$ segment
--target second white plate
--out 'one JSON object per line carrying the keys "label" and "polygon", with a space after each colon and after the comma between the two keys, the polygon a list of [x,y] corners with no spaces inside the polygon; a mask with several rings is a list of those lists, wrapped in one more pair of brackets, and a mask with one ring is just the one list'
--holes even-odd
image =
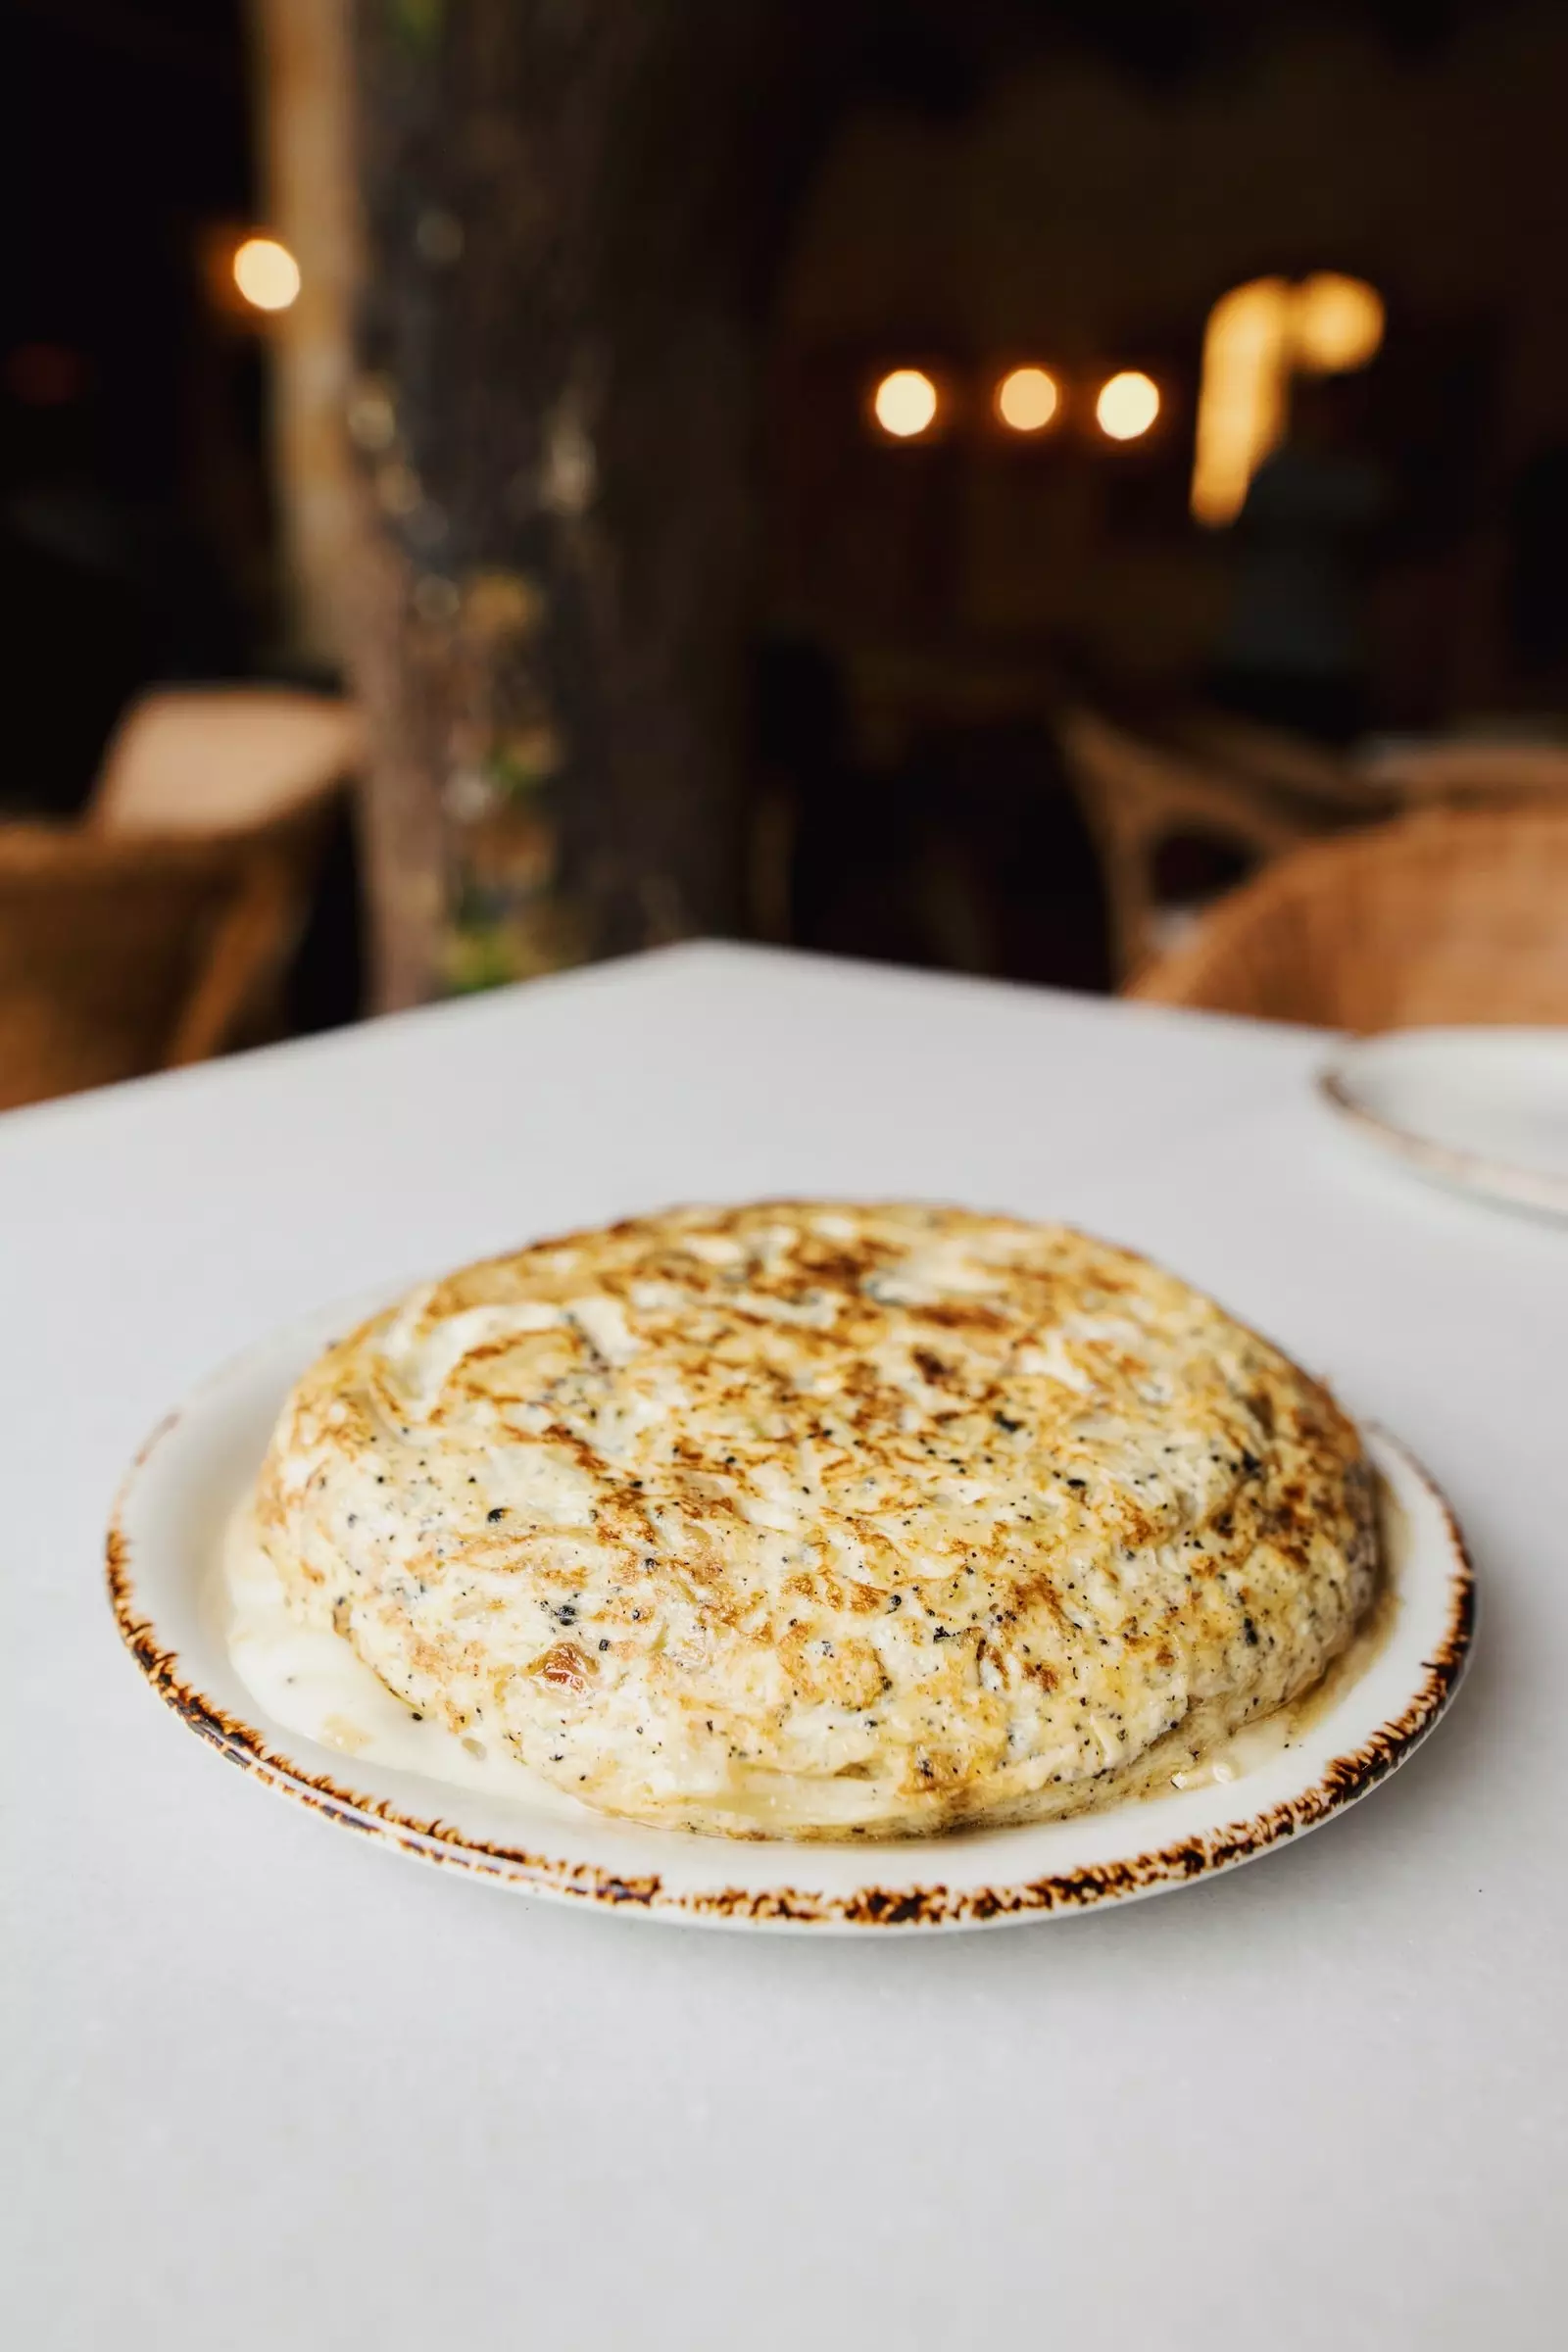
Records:
{"label": "second white plate", "polygon": [[1568,1029],[1480,1026],[1397,1031],[1354,1041],[1341,1050],[1318,1082],[1329,1102],[1364,1135],[1429,1177],[1506,1204],[1568,1217]]}

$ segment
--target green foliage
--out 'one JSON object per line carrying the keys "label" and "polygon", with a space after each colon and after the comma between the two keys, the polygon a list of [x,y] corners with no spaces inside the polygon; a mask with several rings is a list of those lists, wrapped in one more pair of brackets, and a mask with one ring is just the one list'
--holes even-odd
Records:
{"label": "green foliage", "polygon": [[492,744],[482,763],[482,772],[503,800],[518,800],[537,790],[557,773],[561,764],[560,747],[554,733],[545,726],[514,733]]}
{"label": "green foliage", "polygon": [[519,967],[512,942],[503,926],[471,921],[452,927],[446,943],[445,977],[448,992],[455,995],[479,993],[519,978]]}
{"label": "green foliage", "polygon": [[440,40],[445,13],[445,0],[388,0],[389,16],[394,32],[410,46],[423,50],[433,49]]}

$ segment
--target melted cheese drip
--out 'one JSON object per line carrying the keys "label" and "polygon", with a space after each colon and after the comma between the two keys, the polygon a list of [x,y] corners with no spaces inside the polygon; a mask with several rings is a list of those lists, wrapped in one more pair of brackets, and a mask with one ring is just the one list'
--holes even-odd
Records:
{"label": "melted cheese drip", "polygon": [[235,1513],[225,1534],[220,1557],[219,1597],[230,1660],[248,1692],[279,1727],[346,1756],[564,1814],[580,1808],[510,1755],[416,1714],[358,1657],[348,1641],[329,1629],[305,1625],[291,1612],[275,1569],[257,1542],[248,1505]]}
{"label": "melted cheese drip", "polygon": [[[603,1818],[522,1764],[504,1746],[453,1733],[433,1720],[416,1715],[361,1660],[348,1641],[326,1628],[308,1625],[293,1615],[274,1568],[256,1540],[248,1505],[232,1517],[221,1550],[217,1596],[230,1660],[250,1696],[281,1728],[354,1760],[475,1791],[559,1818]],[[836,1795],[846,1821],[852,1821],[865,1801],[864,1784],[793,1781],[787,1774],[738,1775],[726,1797],[731,1809],[786,1836],[802,1820],[820,1819]]]}
{"label": "melted cheese drip", "polygon": [[[248,1502],[230,1519],[218,1564],[217,1598],[231,1662],[249,1694],[277,1726],[342,1755],[561,1817],[596,1817],[502,1747],[460,1735],[411,1711],[334,1631],[304,1624],[291,1612],[277,1574],[257,1541]],[[1404,1540],[1402,1516],[1380,1480],[1385,1577],[1381,1592],[1351,1644],[1319,1684],[1293,1703],[1206,1747],[1179,1730],[1157,1743],[1135,1782],[1118,1786],[1113,1802],[1242,1781],[1287,1749],[1361,1677],[1384,1642],[1396,1611],[1397,1565]],[[799,1815],[822,1816],[825,1790],[820,1781],[803,1787],[794,1802],[787,1775],[757,1773],[731,1790],[731,1804],[785,1835]],[[852,1821],[861,1790],[852,1782],[843,1785],[844,1817]]]}

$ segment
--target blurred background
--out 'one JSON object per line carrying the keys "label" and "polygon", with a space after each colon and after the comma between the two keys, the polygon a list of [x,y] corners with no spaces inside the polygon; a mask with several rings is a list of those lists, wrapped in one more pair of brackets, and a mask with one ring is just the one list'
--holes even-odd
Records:
{"label": "blurred background", "polygon": [[[1560,942],[1568,784],[1568,186],[1556,161],[1568,71],[1568,11],[1524,0],[1317,0],[1270,7],[1069,0],[646,0],[636,11],[507,0],[18,0],[0,32],[11,261],[0,306],[0,552],[8,748],[0,843],[0,1101],[12,1102],[698,931],[1081,988],[1183,995],[1169,974],[1217,898],[1261,869],[1418,822],[1435,892],[1396,929],[1435,953],[1487,857],[1549,891],[1545,931]],[[1361,1023],[1316,929],[1259,1010]],[[1492,884],[1493,929],[1514,935],[1519,883]],[[1326,881],[1342,928],[1360,884]]]}

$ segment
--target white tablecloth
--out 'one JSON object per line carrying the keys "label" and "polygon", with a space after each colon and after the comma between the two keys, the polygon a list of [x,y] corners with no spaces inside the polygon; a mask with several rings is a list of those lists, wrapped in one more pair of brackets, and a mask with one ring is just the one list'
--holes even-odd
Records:
{"label": "white tablecloth", "polygon": [[[17,2346],[394,2352],[431,2345],[699,2348],[1132,2344],[1209,2351],[1561,2343],[1568,1791],[1568,1233],[1427,1189],[1338,1131],[1306,1084],[1323,1043],[1308,1034],[710,946],[662,955],[0,1120],[7,1359],[3,1644],[5,2296]],[[795,1193],[935,1196],[1080,1222],[1154,1253],[1268,1331],[1421,1453],[1467,1524],[1483,1586],[1478,1658],[1454,1713],[1404,1773],[1323,1833],[1215,1884],[1139,1906],[996,1934],[886,1941],[709,1935],[512,1898],[341,1834],[229,1770],[153,1699],[120,1645],[100,1588],[101,1528],[123,1461],[150,1424],[204,1369],[298,1310],[553,1230],[680,1199]]]}

